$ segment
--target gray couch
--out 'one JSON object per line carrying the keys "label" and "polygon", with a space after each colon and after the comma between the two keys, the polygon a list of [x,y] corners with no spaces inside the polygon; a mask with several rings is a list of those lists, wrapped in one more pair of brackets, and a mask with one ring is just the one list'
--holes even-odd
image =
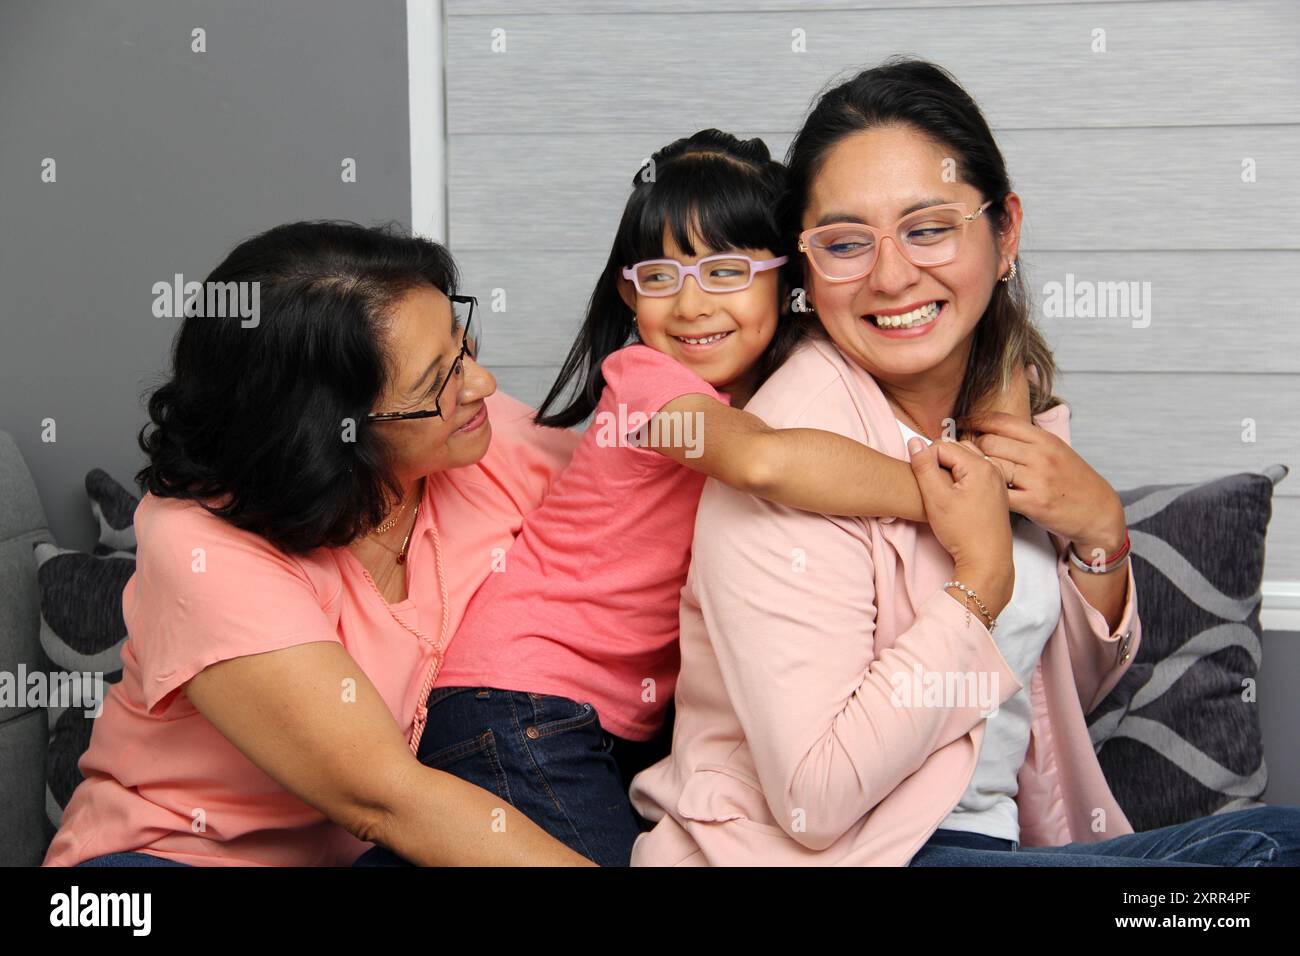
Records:
{"label": "gray couch", "polygon": [[[27,670],[48,669],[39,643],[40,613],[33,545],[51,540],[33,480],[12,438],[0,430],[0,672],[15,675],[21,665]],[[51,834],[45,804],[47,717],[44,708],[0,706],[0,865],[32,865],[40,862]]]}
{"label": "gray couch", "polygon": [[[41,622],[34,545],[51,539],[33,480],[12,438],[0,430],[0,673],[16,674],[20,666],[49,673],[51,667],[40,645]],[[0,706],[0,865],[31,865],[40,863],[53,831],[48,821],[46,781],[48,732],[46,712],[41,708]],[[1300,701],[1291,689],[1292,675],[1300,674],[1300,634],[1265,632],[1263,643],[1264,665],[1259,673],[1258,691],[1264,751],[1270,781],[1265,796],[1269,804],[1300,804],[1300,763],[1293,746],[1296,728],[1300,728]]]}

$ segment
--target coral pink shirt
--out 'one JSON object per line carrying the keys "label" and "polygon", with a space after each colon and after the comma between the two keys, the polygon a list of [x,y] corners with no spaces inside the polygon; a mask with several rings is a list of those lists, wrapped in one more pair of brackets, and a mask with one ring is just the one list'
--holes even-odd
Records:
{"label": "coral pink shirt", "polygon": [[[695,512],[705,476],[652,449],[626,440],[669,401],[686,394],[701,393],[725,402],[729,400],[691,370],[648,346],[632,345],[609,356],[602,365],[606,385],[590,425],[570,464],[542,506],[527,517],[514,548],[502,557],[469,606],[461,633],[447,654],[435,686],[480,686],[558,695],[593,704],[605,730],[633,740],[649,740],[661,725],[676,682],[679,598],[688,567]],[[689,453],[704,436],[694,416],[681,416],[678,437]]]}
{"label": "coral pink shirt", "polygon": [[[477,464],[429,475],[407,562],[408,599],[389,606],[361,565],[347,548],[323,548],[304,556],[288,556],[254,533],[243,531],[190,502],[146,495],[137,510],[138,565],[122,596],[128,637],[123,646],[123,678],[111,688],[79,766],[86,780],[75,790],[44,864],[71,865],[102,854],[134,850],[196,865],[347,865],[367,846],[285,789],[254,765],[202,716],[183,693],[187,680],[214,662],[314,642],[341,643],[374,685],[414,748],[422,728],[428,689],[471,596],[489,572],[488,553],[509,548],[525,514],[535,508],[572,454],[578,434],[535,426],[525,405],[499,392],[486,400],[493,432],[488,452]],[[447,603],[442,600],[438,566],[445,575]]]}

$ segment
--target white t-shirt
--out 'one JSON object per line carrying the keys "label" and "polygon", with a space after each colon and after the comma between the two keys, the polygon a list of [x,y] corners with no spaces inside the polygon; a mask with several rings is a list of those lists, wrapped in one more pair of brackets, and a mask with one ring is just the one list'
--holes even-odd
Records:
{"label": "white t-shirt", "polygon": [[[958,803],[938,828],[978,833],[1014,841],[1019,841],[1018,809],[1014,799],[1018,791],[1017,777],[1028,747],[1033,709],[1028,694],[1030,680],[1046,643],[1059,622],[1061,603],[1056,554],[1047,533],[1027,519],[1019,518],[1013,523],[1013,556],[1015,579],[1012,597],[999,616],[993,636],[1001,653],[1023,687],[986,720],[986,729],[974,774]],[[898,421],[905,443],[914,436],[930,444],[930,440]]]}

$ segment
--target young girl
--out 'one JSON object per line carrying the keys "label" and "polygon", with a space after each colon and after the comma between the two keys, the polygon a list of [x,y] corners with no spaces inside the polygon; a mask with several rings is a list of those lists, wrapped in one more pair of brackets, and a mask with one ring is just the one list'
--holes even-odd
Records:
{"label": "young girl", "polygon": [[[788,245],[774,214],[785,174],[759,138],[746,141],[708,129],[655,152],[650,176],[638,171],[605,271],[596,286],[582,330],[537,417],[541,424],[569,428],[595,414],[569,466],[540,507],[529,516],[509,553],[488,557],[495,571],[472,599],[456,640],[450,642],[430,699],[419,759],[497,793],[565,843],[602,865],[626,865],[640,826],[626,793],[629,776],[658,755],[646,749],[665,721],[678,670],[678,601],[687,573],[696,507],[707,476],[779,504],[829,514],[925,518],[910,465],[834,433],[808,429],[774,430],[741,409],[765,377],[782,363],[799,336],[798,317],[782,308],[787,292],[781,277]],[[770,548],[794,565],[799,541],[771,541]],[[1027,387],[1003,409],[1027,413]]]}

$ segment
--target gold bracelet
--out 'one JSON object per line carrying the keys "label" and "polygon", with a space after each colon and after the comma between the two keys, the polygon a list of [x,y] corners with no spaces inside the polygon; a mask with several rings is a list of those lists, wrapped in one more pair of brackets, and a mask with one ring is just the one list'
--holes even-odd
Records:
{"label": "gold bracelet", "polygon": [[953,587],[961,591],[967,596],[966,605],[967,614],[965,623],[969,626],[970,614],[970,600],[974,601],[982,617],[988,622],[987,627],[991,635],[997,624],[997,620],[990,615],[986,606],[980,599],[973,589],[956,580],[952,580],[944,583],[943,588]]}

